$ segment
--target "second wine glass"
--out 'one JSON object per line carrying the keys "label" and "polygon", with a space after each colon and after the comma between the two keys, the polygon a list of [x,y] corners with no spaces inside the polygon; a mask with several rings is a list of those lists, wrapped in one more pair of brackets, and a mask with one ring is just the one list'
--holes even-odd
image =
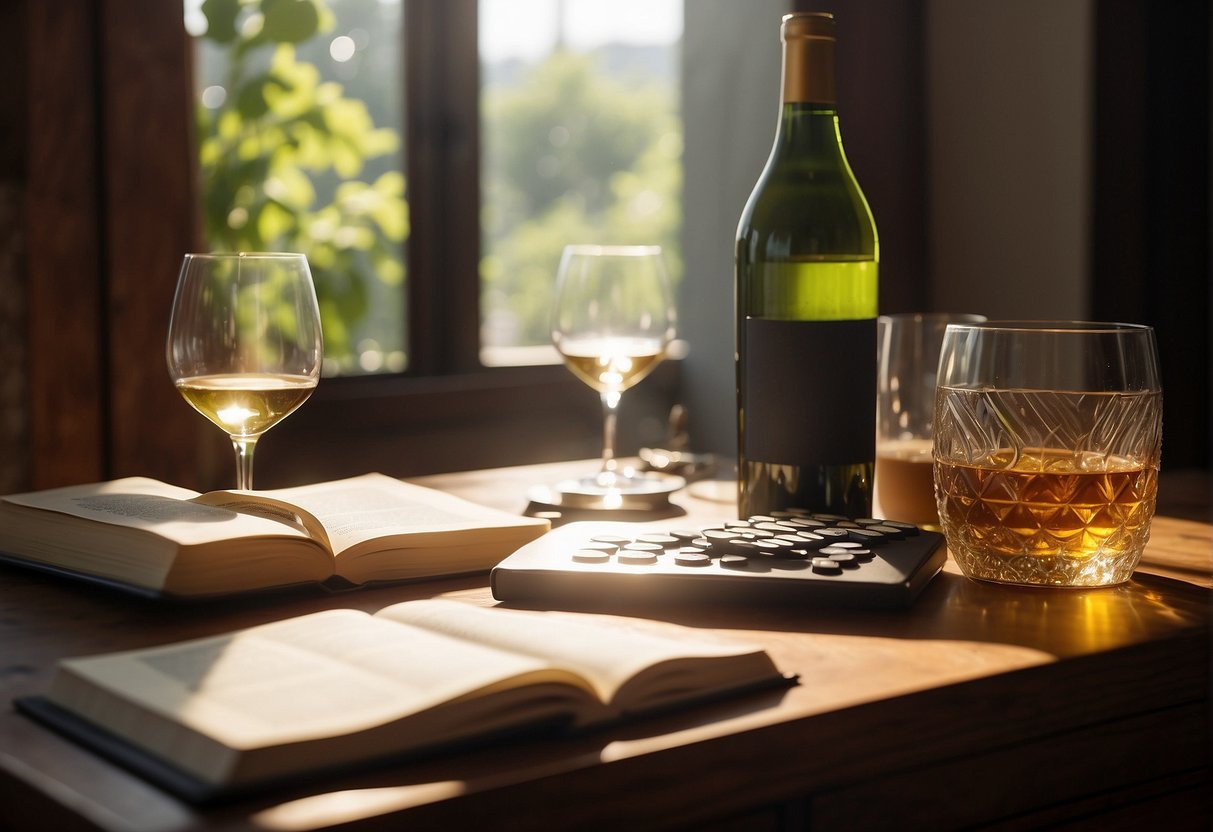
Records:
{"label": "second wine glass", "polygon": [[675,314],[670,285],[659,246],[603,246],[575,245],[565,247],[558,272],[551,340],[571,371],[600,394],[604,420],[602,462],[600,472],[579,482],[585,493],[625,492],[652,487],[646,478],[619,469],[615,454],[617,413],[622,393],[648,375],[664,357],[675,332]]}

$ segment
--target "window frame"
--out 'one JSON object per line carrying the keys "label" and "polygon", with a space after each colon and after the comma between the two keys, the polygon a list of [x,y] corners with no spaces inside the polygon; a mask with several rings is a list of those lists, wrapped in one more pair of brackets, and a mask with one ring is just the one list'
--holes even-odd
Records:
{"label": "window frame", "polygon": [[[427,376],[479,371],[479,331],[480,181],[478,28],[476,0],[451,0],[441,3],[402,0],[404,11],[406,178],[411,231],[408,245],[409,305],[408,316],[409,367],[406,375]],[[439,275],[451,276],[440,285]]]}

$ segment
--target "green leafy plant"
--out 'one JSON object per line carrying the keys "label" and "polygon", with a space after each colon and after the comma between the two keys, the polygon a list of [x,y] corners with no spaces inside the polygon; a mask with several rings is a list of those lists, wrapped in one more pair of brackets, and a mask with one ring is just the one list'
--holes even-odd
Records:
{"label": "green leafy plant", "polygon": [[[213,250],[244,251],[287,250],[305,252],[311,264],[322,315],[328,371],[353,367],[357,326],[368,315],[371,282],[400,287],[406,277],[401,248],[409,233],[403,174],[387,171],[368,183],[359,179],[368,160],[396,152],[400,142],[396,130],[376,126],[364,102],[346,96],[341,84],[322,80],[316,66],[299,59],[295,47],[334,27],[333,14],[322,0],[206,0],[200,7],[208,22],[204,38],[223,49],[226,69],[224,102],[213,109],[199,104],[197,119],[205,235]],[[333,198],[318,199],[321,188]]]}

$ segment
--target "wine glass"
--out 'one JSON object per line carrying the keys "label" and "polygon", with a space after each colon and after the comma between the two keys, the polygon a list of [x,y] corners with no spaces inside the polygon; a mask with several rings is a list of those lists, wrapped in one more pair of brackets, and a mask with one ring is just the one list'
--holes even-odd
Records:
{"label": "wine glass", "polygon": [[166,350],[169,373],[185,401],[230,435],[236,455],[237,489],[252,490],[253,451],[261,435],[300,406],[317,386],[322,361],[323,349],[319,310],[308,262],[302,253],[223,253],[184,255],[171,315]]}
{"label": "wine glass", "polygon": [[602,462],[599,473],[561,486],[560,491],[596,496],[653,490],[657,478],[620,470],[615,455],[617,413],[622,393],[648,375],[663,358],[675,332],[675,314],[670,286],[659,246],[619,246],[573,245],[565,247],[558,272],[551,340],[572,373],[600,394],[604,420]]}

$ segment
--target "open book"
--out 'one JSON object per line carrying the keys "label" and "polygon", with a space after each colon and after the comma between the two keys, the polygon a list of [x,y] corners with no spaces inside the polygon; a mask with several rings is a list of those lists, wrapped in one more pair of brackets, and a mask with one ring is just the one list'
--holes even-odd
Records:
{"label": "open book", "polygon": [[674,705],[787,682],[763,649],[721,641],[676,625],[580,614],[482,608],[458,601],[424,600],[391,605],[374,615],[352,610],[329,610],[222,635],[160,647],[61,661],[45,696],[17,701],[20,708],[118,759],[188,799],[199,800],[391,756],[398,756],[540,726],[584,727]]}
{"label": "open book", "polygon": [[0,552],[8,559],[159,596],[205,596],[310,583],[357,584],[486,571],[511,552],[549,530],[549,521],[509,514],[379,474],[273,491],[221,491],[201,494],[144,477],[0,497]]}

